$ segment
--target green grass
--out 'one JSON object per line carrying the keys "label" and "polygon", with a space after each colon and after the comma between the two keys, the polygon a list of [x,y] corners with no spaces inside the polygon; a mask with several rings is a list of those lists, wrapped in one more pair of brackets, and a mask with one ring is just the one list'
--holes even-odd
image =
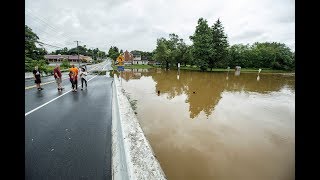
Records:
{"label": "green grass", "polygon": [[46,70],[49,71],[53,71],[55,67],[56,66],[46,66]]}
{"label": "green grass", "polygon": [[[51,73],[51,71],[53,75],[53,71],[55,67],[55,66],[46,66],[46,72]],[[64,68],[59,70],[62,72],[68,72],[69,70],[69,68]]]}
{"label": "green grass", "polygon": [[[275,70],[268,68],[260,68],[262,69],[261,73],[293,73],[294,71],[277,70]],[[199,68],[195,66],[192,66],[189,65],[185,66],[181,66],[180,69],[183,70],[187,70],[200,71],[200,68]],[[259,68],[241,68],[241,72],[258,72]],[[212,72],[227,72],[228,70],[229,69],[219,68],[214,68],[213,67]],[[235,71],[235,69],[231,69],[231,67],[229,71]],[[212,71],[208,68],[207,71],[208,72]]]}
{"label": "green grass", "polygon": [[[127,69],[146,69],[160,67],[162,66],[160,66],[152,65],[154,66],[148,65],[135,64],[133,65],[125,65],[124,68]],[[294,71],[276,70],[275,70],[268,68],[260,68],[262,69],[261,73],[294,73]],[[181,66],[180,68],[181,70],[185,70],[200,71],[200,68],[195,66],[188,65],[186,66]],[[258,72],[259,68],[241,68],[241,72]],[[213,71],[211,72],[227,72],[228,70],[229,69],[219,68],[215,68],[211,70]],[[112,64],[112,68],[115,70],[117,70],[117,66],[113,65]],[[229,71],[236,71],[232,68],[231,67]],[[207,72],[210,72],[210,70],[208,67]],[[174,69],[176,69],[175,67]]]}
{"label": "green grass", "polygon": [[140,64],[135,64],[131,65],[125,65],[124,68],[127,69],[144,69],[155,68],[153,66]]}
{"label": "green grass", "polygon": [[117,66],[116,66],[113,64],[110,66],[114,69],[112,70],[117,70]]}

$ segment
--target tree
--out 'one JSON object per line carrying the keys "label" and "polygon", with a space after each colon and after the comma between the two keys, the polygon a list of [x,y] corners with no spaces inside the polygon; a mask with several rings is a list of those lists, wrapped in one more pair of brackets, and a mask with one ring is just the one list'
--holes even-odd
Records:
{"label": "tree", "polygon": [[190,38],[193,43],[192,55],[194,59],[195,65],[197,65],[203,71],[207,70],[212,52],[211,53],[212,41],[212,34],[210,29],[207,23],[207,20],[201,18],[198,20],[198,24],[194,33],[192,37],[191,35]]}
{"label": "tree", "polygon": [[112,45],[109,49],[108,53],[108,57],[109,57],[115,61],[116,61],[116,59],[120,54],[120,53],[117,47],[115,46],[113,47]]}
{"label": "tree", "polygon": [[253,65],[255,67],[268,67],[274,69],[285,70],[289,70],[293,69],[294,65],[293,53],[291,51],[289,47],[282,43],[272,42],[273,43],[267,42],[261,43],[257,42],[252,45],[252,53],[256,53],[256,59]]}
{"label": "tree", "polygon": [[36,47],[36,43],[39,42],[39,37],[33,32],[31,28],[29,28],[26,24],[25,26],[25,57],[32,58],[30,59],[37,60],[42,60],[44,59],[44,55],[48,53],[47,52],[44,48],[40,48]]}
{"label": "tree", "polygon": [[236,45],[232,45],[229,49],[228,47],[228,59],[226,65],[232,67],[239,66],[249,68],[247,67],[252,67],[252,64],[251,59],[254,59],[253,55],[251,52],[250,46],[248,45],[238,44],[234,44]]}
{"label": "tree", "polygon": [[231,66],[240,66],[248,68],[269,68],[283,70],[290,70],[294,69],[294,55],[288,47],[284,44],[273,42],[271,43],[267,42],[261,43],[257,42],[252,45],[246,45],[238,44],[234,45],[229,48],[229,52],[228,65]]}
{"label": "tree", "polygon": [[70,67],[70,62],[67,60],[65,58],[62,62],[61,67],[66,68],[70,68],[71,66]]}
{"label": "tree", "polygon": [[167,44],[168,44],[166,39],[164,38],[159,38],[161,39],[157,39],[157,46],[155,50],[154,59],[157,61],[162,63],[163,66],[164,64],[167,70],[169,68],[169,64],[170,60],[169,58],[171,51],[167,46]]}
{"label": "tree", "polygon": [[182,64],[183,62],[185,66],[188,64],[193,65],[193,63],[192,50],[193,46],[186,46],[186,50],[184,54],[183,52],[183,57]]}
{"label": "tree", "polygon": [[227,36],[224,32],[224,28],[222,25],[221,21],[218,19],[211,28],[211,34],[212,32],[211,39],[212,43],[211,50],[211,56],[209,60],[209,67],[212,71],[212,68],[217,67],[221,67],[225,65],[226,63],[227,58],[228,54],[228,47],[229,45],[227,40]]}

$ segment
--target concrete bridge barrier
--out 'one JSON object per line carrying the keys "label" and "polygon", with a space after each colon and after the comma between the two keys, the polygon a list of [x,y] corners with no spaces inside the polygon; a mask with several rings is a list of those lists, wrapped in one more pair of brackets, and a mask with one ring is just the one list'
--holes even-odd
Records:
{"label": "concrete bridge barrier", "polygon": [[167,179],[157,159],[156,158],[152,149],[142,130],[138,121],[133,111],[127,98],[123,93],[118,77],[114,74],[114,80],[112,86],[113,90],[112,111],[112,175],[113,179],[118,180],[163,180]]}

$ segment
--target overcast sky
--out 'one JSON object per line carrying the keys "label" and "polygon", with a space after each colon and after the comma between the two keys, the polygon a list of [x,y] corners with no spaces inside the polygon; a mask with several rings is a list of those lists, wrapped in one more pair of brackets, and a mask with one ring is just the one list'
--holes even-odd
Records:
{"label": "overcast sky", "polygon": [[26,24],[33,29],[39,37],[41,41],[48,44],[58,46],[54,47],[45,46],[49,52],[60,47],[75,47],[77,43],[73,41],[79,40],[81,45],[87,45],[88,48],[92,47],[100,49],[104,51],[108,51],[109,47],[114,45],[121,49],[130,51],[133,50],[152,51],[156,46],[156,39],[162,37],[168,38],[169,33],[175,33],[188,44],[192,44],[188,37],[194,33],[197,21],[201,17],[207,19],[210,27],[219,17],[227,34],[230,45],[238,43],[244,44],[257,42],[274,41],[284,43],[294,51],[295,47],[295,0],[26,0],[25,19]]}

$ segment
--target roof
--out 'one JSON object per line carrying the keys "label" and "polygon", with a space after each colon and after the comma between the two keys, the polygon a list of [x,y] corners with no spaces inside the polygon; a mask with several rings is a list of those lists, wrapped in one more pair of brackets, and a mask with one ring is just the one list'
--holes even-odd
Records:
{"label": "roof", "polygon": [[131,54],[136,55],[141,55],[141,53],[133,51],[132,50]]}
{"label": "roof", "polygon": [[[78,59],[78,55],[44,55],[45,59],[65,59],[76,60]],[[79,55],[79,58],[82,59],[91,59],[91,57],[89,56]]]}

